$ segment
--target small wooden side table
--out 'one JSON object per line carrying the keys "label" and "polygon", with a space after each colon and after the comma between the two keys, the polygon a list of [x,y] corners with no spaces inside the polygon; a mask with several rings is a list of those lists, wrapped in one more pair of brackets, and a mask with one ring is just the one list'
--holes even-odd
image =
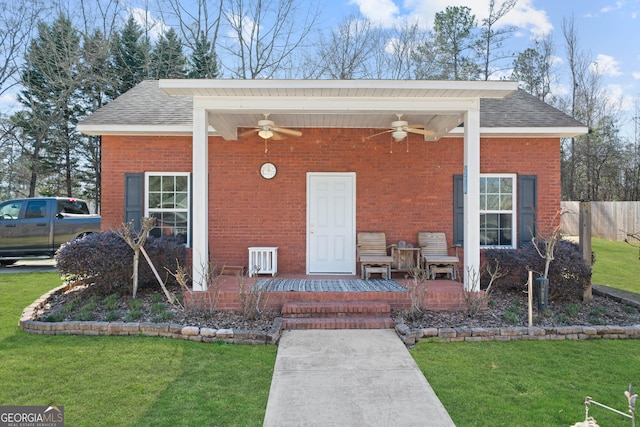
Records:
{"label": "small wooden side table", "polygon": [[392,267],[394,271],[409,271],[415,268],[420,266],[420,259],[421,249],[418,247],[402,247],[392,246],[392,252],[393,262]]}

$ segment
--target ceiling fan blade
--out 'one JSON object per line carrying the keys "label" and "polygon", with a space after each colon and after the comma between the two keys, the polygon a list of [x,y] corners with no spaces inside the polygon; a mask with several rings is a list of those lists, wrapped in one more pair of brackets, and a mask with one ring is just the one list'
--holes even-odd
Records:
{"label": "ceiling fan blade", "polygon": [[276,127],[272,127],[272,131],[281,133],[293,136],[302,136],[302,132],[295,130],[286,128]]}
{"label": "ceiling fan blade", "polygon": [[424,129],[425,126],[420,124],[412,124],[414,125],[410,125],[406,126],[409,128],[416,129]]}
{"label": "ceiling fan blade", "polygon": [[393,131],[393,129],[389,129],[375,134],[364,137],[364,139],[368,140],[375,137],[383,134],[388,133]]}
{"label": "ceiling fan blade", "polygon": [[275,129],[272,129],[273,133],[273,137],[272,135],[271,139],[276,140],[282,140],[286,138],[284,137],[275,131]]}
{"label": "ceiling fan blade", "polygon": [[435,132],[430,130],[419,129],[408,127],[404,129],[406,132],[423,135],[426,136],[434,136],[435,134]]}
{"label": "ceiling fan blade", "polygon": [[256,133],[259,129],[255,128],[257,129],[254,129],[240,133],[238,136],[239,137],[243,137],[249,135],[253,133]]}

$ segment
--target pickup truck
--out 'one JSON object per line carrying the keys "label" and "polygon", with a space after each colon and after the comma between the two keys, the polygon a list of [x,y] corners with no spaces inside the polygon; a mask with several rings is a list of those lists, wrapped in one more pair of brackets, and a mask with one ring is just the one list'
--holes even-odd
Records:
{"label": "pickup truck", "polygon": [[0,265],[9,265],[15,263],[18,259],[32,257],[53,257],[57,249],[64,243],[76,238],[84,236],[90,233],[100,232],[101,220],[100,215],[90,214],[86,201],[73,198],[32,198],[12,200],[0,203]]}

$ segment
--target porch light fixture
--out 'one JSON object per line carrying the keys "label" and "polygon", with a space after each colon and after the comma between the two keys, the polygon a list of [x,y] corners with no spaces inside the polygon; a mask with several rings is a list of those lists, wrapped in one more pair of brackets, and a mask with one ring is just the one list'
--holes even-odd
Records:
{"label": "porch light fixture", "polygon": [[398,142],[402,140],[407,137],[407,132],[403,130],[399,129],[392,132],[392,136],[395,141]]}
{"label": "porch light fixture", "polygon": [[258,135],[265,140],[273,137],[273,133],[271,130],[267,129],[261,129],[260,131],[259,129]]}

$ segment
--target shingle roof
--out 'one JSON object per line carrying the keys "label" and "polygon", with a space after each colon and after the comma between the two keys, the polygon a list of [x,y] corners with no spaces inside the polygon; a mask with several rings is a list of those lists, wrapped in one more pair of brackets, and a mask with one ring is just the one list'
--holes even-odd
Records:
{"label": "shingle roof", "polygon": [[81,125],[134,125],[191,126],[193,118],[192,112],[193,104],[192,97],[170,97],[160,89],[158,80],[145,80],[83,120]]}
{"label": "shingle roof", "polygon": [[519,89],[511,95],[503,99],[480,99],[480,126],[488,128],[504,127],[505,128],[511,128],[562,127],[584,127],[584,125],[575,119],[521,89]]}
{"label": "shingle roof", "polygon": [[[86,118],[80,124],[80,130],[97,126],[161,126],[165,128],[174,126],[183,128],[192,126],[193,114],[192,116],[193,101],[191,97],[169,96],[160,88],[158,80],[146,80]],[[580,122],[520,89],[503,99],[480,99],[480,127],[485,128],[568,128],[585,127]]]}

